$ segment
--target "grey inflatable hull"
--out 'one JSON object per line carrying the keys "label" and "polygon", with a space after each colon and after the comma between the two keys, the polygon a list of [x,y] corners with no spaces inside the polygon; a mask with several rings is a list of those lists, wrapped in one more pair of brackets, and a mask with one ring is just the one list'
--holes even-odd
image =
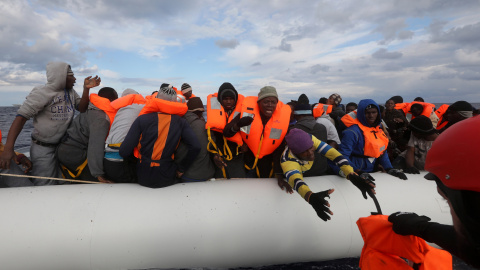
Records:
{"label": "grey inflatable hull", "polygon": [[[348,181],[336,176],[309,177],[306,181],[314,192],[334,188],[334,192],[329,200],[333,214],[331,221],[325,222],[318,218],[313,208],[297,194],[287,194],[279,189],[274,179],[242,179],[181,184],[161,189],[150,189],[134,184],[89,184],[38,187],[0,189],[0,211],[2,218],[0,225],[0,269],[126,269],[207,267],[220,268],[282,264],[294,262],[319,261],[360,255],[363,241],[356,225],[357,219],[376,211],[372,199],[364,200],[359,190]],[[427,215],[437,222],[451,224],[448,204],[438,195],[434,182],[423,179],[423,175],[408,175],[409,181],[404,181],[382,173],[375,173],[377,197],[385,215],[401,210]]]}

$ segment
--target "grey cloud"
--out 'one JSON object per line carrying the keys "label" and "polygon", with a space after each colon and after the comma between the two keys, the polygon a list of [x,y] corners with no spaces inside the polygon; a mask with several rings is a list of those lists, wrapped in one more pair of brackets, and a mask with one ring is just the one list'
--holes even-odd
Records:
{"label": "grey cloud", "polygon": [[433,80],[442,79],[451,79],[455,78],[455,73],[451,72],[443,71],[444,72],[437,71],[432,73],[427,77],[430,79],[435,79]]}
{"label": "grey cloud", "polygon": [[260,62],[256,62],[251,65],[253,66],[259,66],[262,64]]}
{"label": "grey cloud", "polygon": [[239,41],[236,39],[221,39],[216,41],[215,40],[215,45],[219,47],[220,48],[227,48],[232,49],[236,48],[239,44]]}
{"label": "grey cloud", "polygon": [[398,32],[398,39],[402,40],[411,39],[413,38],[414,34],[414,32],[406,30],[405,30]]}
{"label": "grey cloud", "polygon": [[464,71],[466,72],[462,72],[458,75],[460,79],[467,80],[467,81],[476,80],[480,80],[480,72],[470,71]]}
{"label": "grey cloud", "polygon": [[283,51],[290,52],[292,51],[292,47],[291,44],[287,43],[285,39],[284,38],[281,42],[280,47],[279,45],[278,49]]}
{"label": "grey cloud", "polygon": [[403,53],[399,52],[388,52],[387,49],[383,48],[382,48],[373,53],[372,56],[373,58],[380,59],[397,59],[402,57]]}
{"label": "grey cloud", "polygon": [[478,46],[480,39],[480,23],[475,23],[477,24],[467,25],[463,27],[453,28],[447,31],[441,32],[440,29],[440,25],[431,26],[432,32],[432,37],[431,41],[436,43],[441,42],[447,42],[456,43],[464,45],[471,45]]}
{"label": "grey cloud", "polygon": [[404,68],[400,65],[395,63],[388,63],[384,65],[383,68],[384,71],[399,71],[403,69]]}
{"label": "grey cloud", "polygon": [[328,72],[330,68],[331,67],[324,65],[318,64],[316,65],[315,65],[310,68],[310,72],[311,74],[315,74],[319,72]]}

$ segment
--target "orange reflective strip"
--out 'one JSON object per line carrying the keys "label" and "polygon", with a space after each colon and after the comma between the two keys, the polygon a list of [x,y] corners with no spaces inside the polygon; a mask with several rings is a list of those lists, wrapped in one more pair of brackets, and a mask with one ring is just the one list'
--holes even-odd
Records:
{"label": "orange reflective strip", "polygon": [[169,132],[170,125],[171,119],[171,115],[158,113],[158,136],[156,141],[155,141],[151,159],[154,160],[160,160],[166,143]]}

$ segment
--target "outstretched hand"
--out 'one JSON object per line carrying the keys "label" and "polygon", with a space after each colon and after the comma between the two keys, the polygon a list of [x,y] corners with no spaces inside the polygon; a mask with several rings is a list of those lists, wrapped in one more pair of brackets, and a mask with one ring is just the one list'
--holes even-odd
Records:
{"label": "outstretched hand", "polygon": [[367,193],[371,193],[376,194],[375,189],[373,189],[377,186],[372,182],[376,180],[369,174],[367,173],[362,173],[359,175],[355,174],[357,173],[352,173],[347,176],[347,177],[351,182],[353,184],[361,191],[364,198],[367,199]]}
{"label": "outstretched hand", "polygon": [[15,152],[12,150],[10,151],[6,149],[0,154],[0,169],[10,169],[10,163],[13,157],[14,158],[15,156]]}
{"label": "outstretched hand", "polygon": [[92,76],[88,76],[90,77],[86,77],[84,81],[84,88],[90,89],[95,87],[101,84],[101,78],[97,76],[96,76],[92,78]]}
{"label": "outstretched hand", "polygon": [[321,191],[323,192],[312,193],[308,199],[309,205],[310,203],[315,210],[317,214],[322,220],[326,221],[331,219],[332,218],[328,215],[333,215],[333,212],[329,209],[330,205],[326,199],[325,200],[326,197],[330,198],[330,194],[334,192],[334,189],[328,189],[330,190]]}
{"label": "outstretched hand", "polygon": [[16,164],[21,165],[22,165],[23,169],[24,169],[24,173],[26,174],[30,172],[32,168],[32,163],[25,155],[21,154],[20,154],[16,156],[15,160]]}

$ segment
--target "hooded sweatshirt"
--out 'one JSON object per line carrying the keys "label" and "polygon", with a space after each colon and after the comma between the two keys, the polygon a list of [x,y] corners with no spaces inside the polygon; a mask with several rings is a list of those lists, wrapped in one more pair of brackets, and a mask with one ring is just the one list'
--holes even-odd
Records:
{"label": "hooded sweatshirt", "polygon": [[21,116],[27,119],[33,118],[33,123],[34,129],[32,133],[32,137],[40,141],[53,144],[58,143],[63,136],[74,116],[74,111],[77,107],[81,99],[74,89],[65,89],[66,83],[67,73],[69,66],[67,63],[59,62],[51,62],[46,65],[47,82],[45,85],[35,87],[26,98],[24,102],[17,112],[17,116]]}
{"label": "hooded sweatshirt", "polygon": [[[352,125],[343,131],[343,136],[338,151],[347,158],[350,164],[354,169],[356,171],[360,170],[364,172],[372,172],[374,169],[376,158],[370,157],[366,157],[364,154],[365,139],[362,130],[356,125]],[[380,125],[381,120],[380,109],[377,103],[370,99],[364,99],[359,102],[357,113],[357,118],[361,124],[367,127],[370,127],[366,119],[365,110],[368,105],[375,105],[379,113],[374,124],[376,126]],[[386,151],[378,158],[379,162],[386,171],[392,167]],[[329,161],[329,165],[331,166],[335,173],[339,173],[340,169]]]}

